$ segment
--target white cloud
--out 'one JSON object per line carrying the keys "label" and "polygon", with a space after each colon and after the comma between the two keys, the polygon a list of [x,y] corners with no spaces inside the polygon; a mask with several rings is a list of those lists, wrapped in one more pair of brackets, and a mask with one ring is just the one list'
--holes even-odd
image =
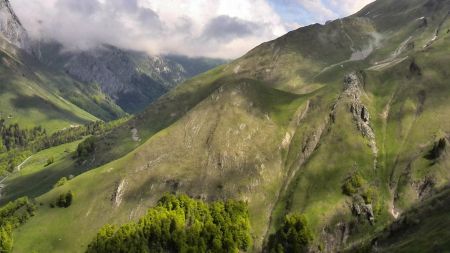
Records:
{"label": "white cloud", "polygon": [[[206,56],[232,58],[240,56],[260,43],[279,37],[285,33],[309,22],[317,22],[324,23],[325,21],[352,14],[374,0],[29,0],[28,0],[13,0],[12,4],[25,27],[34,37],[52,38],[58,40],[70,49],[77,48],[88,48],[99,44],[106,43],[125,48],[146,51],[153,54],[175,53],[194,56]],[[282,16],[273,10],[273,6],[284,6],[288,3],[296,3],[304,9],[307,18],[295,20],[284,20]]]}
{"label": "white cloud", "polygon": [[330,0],[331,5],[332,3],[332,8],[336,8],[339,9],[339,14],[344,15],[348,15],[353,14],[360,10],[365,6],[374,1],[375,0]]}
{"label": "white cloud", "polygon": [[336,19],[337,18],[347,16],[355,13],[361,9],[368,4],[375,0],[296,0],[301,7],[305,10],[313,17],[316,22],[323,23],[328,20]]}
{"label": "white cloud", "polygon": [[230,58],[239,56],[262,42],[273,39],[287,32],[287,26],[265,0],[193,0],[189,1],[181,0],[42,0],[38,1],[22,0],[16,0],[11,2],[24,25],[34,37],[52,38],[60,41],[69,48],[87,48],[103,43],[107,43],[126,48],[146,51],[153,54],[172,53]]}

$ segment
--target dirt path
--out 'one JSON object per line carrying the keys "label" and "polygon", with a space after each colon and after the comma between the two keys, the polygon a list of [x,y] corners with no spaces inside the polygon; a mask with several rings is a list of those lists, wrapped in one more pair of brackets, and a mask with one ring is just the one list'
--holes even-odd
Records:
{"label": "dirt path", "polygon": [[[1,199],[1,195],[2,189],[6,187],[6,185],[2,183],[5,181],[11,176],[9,175],[7,176],[6,176],[2,179],[0,181],[0,197]],[[21,168],[32,156],[32,155],[27,158],[20,164],[16,167],[17,171],[18,172],[19,172]]]}
{"label": "dirt path", "polygon": [[32,155],[27,158],[20,164],[16,167],[17,171],[20,171],[22,166],[32,157]]}

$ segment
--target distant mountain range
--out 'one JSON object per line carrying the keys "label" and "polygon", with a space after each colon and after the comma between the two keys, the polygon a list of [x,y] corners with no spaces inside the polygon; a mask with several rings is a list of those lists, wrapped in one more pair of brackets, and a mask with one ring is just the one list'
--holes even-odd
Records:
{"label": "distant mountain range", "polygon": [[146,53],[121,49],[110,45],[104,45],[93,49],[82,51],[65,51],[62,45],[56,42],[46,42],[40,41],[33,44],[33,53],[40,61],[67,74],[78,81],[90,84],[98,84],[101,90],[126,112],[133,113],[140,111],[169,90],[185,80],[226,62],[225,60],[204,58],[193,58],[182,56],[151,56]]}

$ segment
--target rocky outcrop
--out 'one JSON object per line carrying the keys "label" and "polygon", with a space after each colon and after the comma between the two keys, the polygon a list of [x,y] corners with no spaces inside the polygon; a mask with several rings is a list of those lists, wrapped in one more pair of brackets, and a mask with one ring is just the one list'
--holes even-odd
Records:
{"label": "rocky outcrop", "polygon": [[357,195],[355,195],[352,200],[351,209],[354,215],[358,217],[365,217],[372,224],[374,224],[375,218],[375,216],[373,210],[372,204],[366,204],[364,200],[361,196]]}
{"label": "rocky outcrop", "polygon": [[30,52],[30,41],[27,33],[16,15],[13,10],[9,1],[10,0],[0,0],[0,32],[3,37],[10,43],[21,49]]}
{"label": "rocky outcrop", "polygon": [[113,194],[111,199],[112,201],[114,206],[119,207],[122,201],[122,198],[125,190],[126,182],[125,180],[121,180],[117,185],[117,186]]}
{"label": "rocky outcrop", "polygon": [[435,178],[431,176],[428,176],[423,179],[424,180],[417,181],[412,184],[416,191],[418,199],[423,199],[426,197],[431,196],[431,195],[435,189],[436,181],[436,179]]}
{"label": "rocky outcrop", "polygon": [[338,222],[334,227],[332,226],[328,226],[324,227],[321,233],[320,237],[320,241],[323,242],[323,248],[321,252],[336,252],[336,250],[341,248],[341,247],[347,243],[348,238],[350,234],[350,226],[348,223],[342,222]]}
{"label": "rocky outcrop", "polygon": [[362,91],[361,90],[361,84],[359,78],[356,73],[351,73],[346,76],[344,80],[345,87],[340,99],[345,99],[349,105],[350,109],[349,109],[357,128],[361,133],[368,141],[373,154],[375,158],[378,156],[378,151],[375,134],[370,124],[370,115],[368,110],[366,106],[362,103],[361,98]]}

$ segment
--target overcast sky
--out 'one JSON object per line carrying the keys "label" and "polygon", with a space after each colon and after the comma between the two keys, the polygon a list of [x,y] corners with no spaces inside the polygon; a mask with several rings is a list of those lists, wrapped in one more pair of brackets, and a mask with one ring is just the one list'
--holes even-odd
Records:
{"label": "overcast sky", "polygon": [[11,0],[13,7],[25,27],[33,37],[57,39],[70,49],[84,49],[105,43],[125,48],[146,51],[151,54],[180,54],[192,56],[201,56],[231,58],[239,57],[249,50],[261,43],[278,37],[291,30],[313,23],[323,23],[328,20],[346,16],[354,13],[374,0]]}

